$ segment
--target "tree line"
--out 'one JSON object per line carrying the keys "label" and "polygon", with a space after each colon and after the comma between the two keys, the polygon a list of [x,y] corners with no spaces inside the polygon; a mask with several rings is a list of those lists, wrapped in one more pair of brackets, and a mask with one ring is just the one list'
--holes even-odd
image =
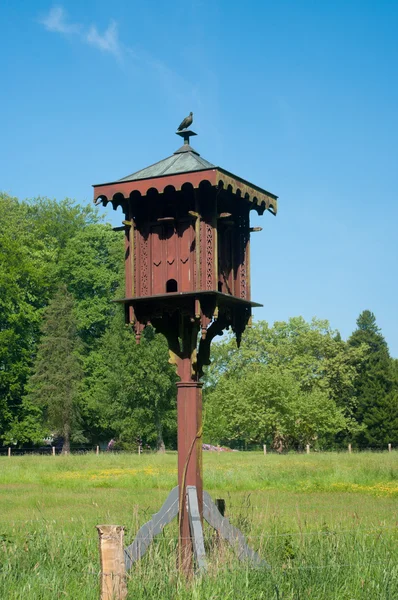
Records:
{"label": "tree line", "polygon": [[[49,436],[61,436],[66,450],[73,444],[95,444],[113,438],[121,448],[134,448],[139,440],[153,448],[176,447],[176,374],[168,359],[167,342],[150,328],[146,328],[141,344],[137,346],[131,331],[124,323],[123,309],[114,300],[124,296],[124,257],[123,234],[103,223],[95,207],[79,205],[68,199],[58,202],[44,198],[22,201],[0,193],[0,443],[22,445],[42,444]],[[204,441],[246,448],[267,442],[278,450],[303,447],[307,444],[322,448],[343,446],[349,442],[359,447],[384,448],[387,443],[398,444],[398,361],[390,356],[388,347],[372,312],[365,310],[358,317],[356,329],[346,342],[324,321],[314,319],[309,324],[300,316],[269,326],[265,321],[257,322],[245,332],[240,349],[231,335],[225,334],[221,342],[213,344],[212,361],[204,376]]]}

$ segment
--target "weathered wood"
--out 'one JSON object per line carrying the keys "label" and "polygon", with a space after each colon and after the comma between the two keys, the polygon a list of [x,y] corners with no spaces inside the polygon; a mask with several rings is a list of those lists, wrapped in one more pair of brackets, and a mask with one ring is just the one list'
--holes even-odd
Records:
{"label": "weathered wood", "polygon": [[351,453],[352,451],[351,443],[349,443],[348,446],[348,452]]}
{"label": "weathered wood", "polygon": [[388,451],[391,452],[392,450],[392,446],[390,442],[388,445]]}
{"label": "weathered wood", "polygon": [[11,457],[11,447],[8,447],[8,457]]}
{"label": "weathered wood", "polygon": [[131,566],[144,555],[155,536],[161,533],[164,527],[176,517],[178,513],[179,488],[177,485],[170,493],[159,511],[152,516],[151,520],[144,524],[139,530],[132,544],[125,548],[124,553],[124,557],[126,569],[130,570]]}
{"label": "weathered wood", "polygon": [[246,540],[241,531],[230,523],[228,519],[222,516],[208,493],[204,490],[203,495],[203,517],[219,534],[224,539],[230,543],[232,547],[236,550],[239,560],[243,561],[248,560],[256,566],[270,568],[267,562],[260,558],[258,554],[247,545]]}
{"label": "weathered wood", "polygon": [[53,445],[52,450],[52,455],[55,456],[56,454],[56,449]]}
{"label": "weathered wood", "polygon": [[123,549],[124,527],[116,525],[97,525],[99,536],[101,571],[101,600],[125,600],[127,597],[126,574]]}
{"label": "weathered wood", "polygon": [[223,517],[225,516],[225,511],[226,505],[225,500],[220,498],[221,499],[216,499],[215,503],[218,510]]}
{"label": "weathered wood", "polygon": [[309,454],[310,454],[310,447],[307,443],[306,448],[306,453]]}
{"label": "weathered wood", "polygon": [[263,451],[265,456],[267,453],[267,447],[264,443],[263,447]]}
{"label": "weathered wood", "polygon": [[198,503],[197,490],[195,486],[187,486],[187,491],[188,509],[190,528],[193,545],[194,554],[199,572],[205,572],[207,569],[207,565],[205,553],[202,524],[200,516]]}
{"label": "weathered wood", "polygon": [[[248,546],[244,537],[240,530],[230,524],[229,520],[223,516],[225,509],[225,500],[219,498],[216,505],[207,492],[203,492],[203,517],[216,531],[219,537],[229,542],[237,552],[240,561],[249,560],[256,566],[269,568],[268,563],[259,557],[259,555]],[[141,527],[133,543],[124,549],[124,555],[126,570],[130,570],[133,564],[144,555],[155,536],[162,532],[163,528],[177,516],[180,501],[179,494],[179,489],[177,485],[170,493],[159,512],[153,515],[152,519]],[[203,531],[196,486],[186,486],[187,496],[182,500],[187,509],[190,530],[188,540],[192,544],[195,557],[199,571],[206,571],[207,567],[204,544]],[[187,570],[186,574],[192,573]]]}
{"label": "weathered wood", "polygon": [[[225,515],[225,510],[226,506],[225,501],[224,499],[215,499],[215,504],[218,510],[222,516],[223,518]],[[213,533],[215,534],[214,541],[217,545],[220,543],[220,538],[221,540],[218,530]]]}

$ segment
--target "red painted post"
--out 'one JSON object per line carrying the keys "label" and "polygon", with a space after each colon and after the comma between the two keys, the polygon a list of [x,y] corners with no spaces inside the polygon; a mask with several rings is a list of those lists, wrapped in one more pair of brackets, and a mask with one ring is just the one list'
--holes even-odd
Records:
{"label": "red painted post", "polygon": [[180,497],[179,528],[179,566],[188,575],[192,570],[192,546],[186,502],[186,485],[196,485],[200,515],[203,511],[202,452],[202,395],[201,391],[202,383],[191,378],[191,358],[180,358],[178,371],[181,381],[177,383],[178,443],[178,480]]}

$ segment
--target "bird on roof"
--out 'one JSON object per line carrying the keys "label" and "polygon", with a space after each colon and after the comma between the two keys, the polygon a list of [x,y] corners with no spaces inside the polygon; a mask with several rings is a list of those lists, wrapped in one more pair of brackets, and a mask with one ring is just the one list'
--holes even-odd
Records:
{"label": "bird on roof", "polygon": [[193,112],[190,112],[189,116],[188,116],[183,120],[178,128],[178,131],[181,131],[187,128],[192,124],[193,120]]}

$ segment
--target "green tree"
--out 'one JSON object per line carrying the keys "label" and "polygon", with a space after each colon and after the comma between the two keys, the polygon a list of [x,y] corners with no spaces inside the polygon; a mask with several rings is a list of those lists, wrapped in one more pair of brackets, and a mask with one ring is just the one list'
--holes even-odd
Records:
{"label": "green tree", "polygon": [[110,225],[96,224],[88,224],[67,241],[59,258],[56,277],[58,281],[67,282],[68,290],[73,294],[75,301],[75,316],[80,337],[84,343],[87,351],[91,350],[109,326],[116,309],[115,305],[112,301],[124,275],[124,256],[123,238],[120,233],[115,233]]}
{"label": "green tree", "polygon": [[[283,419],[283,423],[274,421],[273,431],[274,441],[282,435],[290,445],[301,445],[305,436],[313,442],[317,440],[330,444],[338,432],[352,435],[359,427],[353,418],[355,382],[358,367],[363,358],[363,348],[352,348],[342,341],[338,333],[331,329],[328,322],[314,319],[308,324],[302,317],[295,317],[286,322],[276,322],[272,328],[264,321],[257,322],[245,332],[240,349],[236,348],[235,342],[229,335],[224,342],[213,345],[213,362],[207,370],[205,379],[206,419],[205,431],[210,434],[213,422],[224,420],[223,407],[222,392],[228,380],[231,389],[242,384],[242,397],[247,399],[247,404],[238,402],[230,424],[238,419],[248,420],[265,411],[268,424],[271,407]],[[268,425],[264,424],[262,433],[257,427],[256,441],[271,435]],[[253,389],[249,397],[244,390],[245,385],[249,388],[253,383]],[[266,394],[279,379],[275,393]],[[249,441],[249,429],[246,429],[245,440]],[[325,419],[324,428],[320,417],[323,413]],[[279,393],[282,403],[276,401]],[[264,385],[264,394],[260,391]]]}
{"label": "green tree", "polygon": [[289,370],[271,365],[255,365],[251,364],[239,373],[223,377],[207,397],[206,402],[205,424],[206,438],[210,441],[221,443],[229,442],[254,443],[260,444],[268,441],[278,450],[290,447],[303,447],[307,444],[317,445],[319,439],[342,430],[346,425],[342,410],[329,398],[325,392],[318,389],[303,392],[293,374]]}
{"label": "green tree", "polygon": [[2,217],[2,227],[0,231],[0,439],[26,441],[40,439],[43,430],[36,427],[36,411],[22,402],[28,377],[41,335],[40,328],[44,309],[60,283],[67,281],[76,299],[75,312],[79,334],[86,344],[86,356],[108,326],[114,310],[111,300],[123,266],[123,247],[119,234],[115,234],[110,227],[99,223],[98,211],[90,206],[81,206],[68,199],[58,202],[44,197],[22,202],[0,193],[0,213]]}
{"label": "green tree", "polygon": [[77,333],[77,329],[73,311],[74,305],[73,297],[64,285],[60,287],[46,309],[42,329],[42,336],[33,368],[33,373],[29,381],[28,393],[25,399],[25,405],[30,413],[33,406],[40,407],[43,423],[52,433],[56,433],[64,438],[63,452],[69,452],[71,440],[81,441],[81,423],[80,389],[83,376],[80,353],[80,347],[81,343]]}
{"label": "green tree", "polygon": [[101,219],[96,208],[92,204],[86,205],[81,205],[70,199],[66,198],[60,201],[43,197],[39,197],[26,201],[25,205],[30,226],[35,232],[36,237],[45,240],[46,246],[53,250],[57,259],[70,240],[80,231],[84,229],[89,225],[99,223]]}
{"label": "green tree", "polygon": [[360,369],[358,378],[356,382],[355,391],[357,403],[355,413],[356,420],[365,427],[358,433],[357,442],[362,447],[385,448],[389,442],[398,443],[398,427],[397,384],[394,361],[391,360],[387,344],[376,322],[375,314],[368,310],[364,310],[357,319],[357,328],[348,340],[349,345],[353,347],[363,346],[367,349],[366,358]]}
{"label": "green tree", "polygon": [[124,325],[124,315],[121,307],[112,320],[111,326],[105,333],[98,348],[89,355],[85,391],[86,417],[91,429],[101,436],[114,437],[125,447],[135,446],[138,438],[161,449],[165,445],[176,447],[176,375],[168,360],[167,344],[162,335],[155,335],[153,328],[147,327],[144,331],[140,345],[136,344],[134,336],[130,328]]}
{"label": "green tree", "polygon": [[2,222],[0,230],[0,439],[4,437],[21,408],[22,397],[39,334],[42,310],[47,305],[51,283],[47,267],[52,257],[43,240],[36,236],[28,217],[27,205],[5,194],[0,194],[0,211]]}

